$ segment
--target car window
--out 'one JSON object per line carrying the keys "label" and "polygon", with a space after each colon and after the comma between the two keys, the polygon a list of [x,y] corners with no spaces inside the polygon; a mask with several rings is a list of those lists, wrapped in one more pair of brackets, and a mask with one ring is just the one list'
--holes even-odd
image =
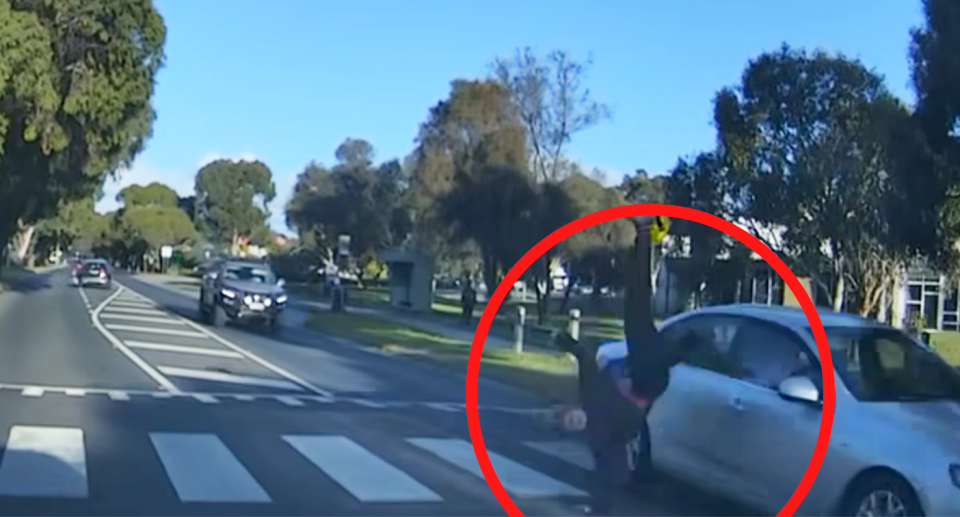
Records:
{"label": "car window", "polygon": [[960,375],[935,352],[921,346],[899,330],[888,328],[846,327],[825,327],[833,361],[839,376],[850,392],[860,400],[875,402],[902,402],[946,399],[951,400],[960,400]]}
{"label": "car window", "polygon": [[796,335],[789,330],[768,322],[746,319],[739,327],[731,345],[731,356],[738,363],[741,379],[752,384],[776,390],[782,381],[795,375],[806,375],[818,380],[816,373],[820,369],[818,364]]}
{"label": "car window", "polygon": [[680,363],[732,377],[738,377],[739,373],[729,355],[731,344],[741,322],[737,318],[718,315],[704,315],[686,318],[671,325],[663,330],[663,337],[668,348],[673,353],[680,349],[684,341],[690,339],[694,340],[695,346],[687,352],[683,352]]}
{"label": "car window", "polygon": [[224,278],[229,279],[259,283],[270,284],[277,283],[272,272],[261,267],[249,266],[228,266],[224,273]]}

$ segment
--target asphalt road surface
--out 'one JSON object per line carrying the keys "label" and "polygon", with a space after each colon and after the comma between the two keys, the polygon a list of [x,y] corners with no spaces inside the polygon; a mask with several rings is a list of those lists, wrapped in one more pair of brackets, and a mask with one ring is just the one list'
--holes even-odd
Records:
{"label": "asphalt road surface", "polygon": [[[504,515],[481,475],[471,446],[463,406],[463,376],[367,350],[302,328],[303,315],[292,309],[278,335],[242,328],[213,329],[196,322],[196,294],[120,276],[111,289],[73,288],[66,270],[26,277],[0,299],[0,515]],[[529,413],[544,404],[531,394],[483,380],[479,387],[483,436],[499,479],[526,515],[575,515],[584,500],[589,457],[577,437],[538,429]],[[715,515],[723,509],[715,502],[678,487],[655,487],[627,495],[629,515]]]}

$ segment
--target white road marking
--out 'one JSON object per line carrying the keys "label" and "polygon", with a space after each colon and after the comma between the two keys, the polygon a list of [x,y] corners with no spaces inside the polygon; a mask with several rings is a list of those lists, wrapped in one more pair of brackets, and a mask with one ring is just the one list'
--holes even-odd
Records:
{"label": "white road marking", "polygon": [[318,395],[329,397],[334,395],[330,392],[318,387],[286,370],[231,342],[202,326],[186,318],[172,313],[171,316],[182,321],[187,325],[213,340],[236,352],[241,354],[247,359],[289,380]]}
{"label": "white road marking", "polygon": [[560,459],[566,462],[586,470],[593,470],[594,464],[592,455],[587,447],[583,443],[567,440],[562,440],[558,441],[534,442],[524,442],[524,445],[540,452]]}
{"label": "white road marking", "polygon": [[83,431],[78,428],[15,426],[10,430],[0,468],[0,496],[83,498],[88,497],[88,490]]}
{"label": "white road marking", "polygon": [[156,307],[156,304],[146,301],[124,300],[114,300],[111,304],[112,307],[125,308],[149,308]]}
{"label": "white road marking", "polygon": [[99,332],[106,337],[108,341],[138,367],[142,370],[163,388],[175,393],[181,392],[177,387],[126,346],[104,326],[100,320],[99,316],[105,307],[116,299],[124,291],[124,287],[118,284],[116,290],[112,295],[107,297],[100,305],[95,308],[91,316],[92,322]]}
{"label": "white road marking", "polygon": [[246,376],[203,370],[197,370],[184,368],[165,366],[158,366],[158,370],[165,375],[173,377],[180,377],[219,382],[290,390],[293,391],[303,391],[304,387],[289,381],[281,379],[271,379],[258,377]]}
{"label": "white road marking", "polygon": [[254,401],[255,399],[256,398],[250,395],[235,395],[234,398],[238,401]]}
{"label": "white road marking", "polygon": [[110,391],[106,393],[110,399],[114,401],[128,401],[131,399],[127,393],[120,391]]}
{"label": "white road marking", "polygon": [[118,307],[111,305],[106,308],[102,315],[109,313],[141,314],[146,315],[167,315],[162,310],[156,309],[136,308]]}
{"label": "white road marking", "polygon": [[81,297],[87,310],[89,311],[92,308],[89,298],[82,287],[78,287],[78,290]]}
{"label": "white road marking", "polygon": [[361,502],[432,502],[443,501],[440,496],[401,470],[380,458],[350,439],[340,436],[295,436],[287,435],[282,439]]}
{"label": "white road marking", "polygon": [[166,433],[150,433],[150,439],[167,475],[179,498],[183,502],[216,503],[270,503],[271,499],[263,488],[246,469],[240,461],[216,435],[210,434]]}
{"label": "white road marking", "polygon": [[462,404],[449,403],[441,402],[425,403],[425,405],[430,408],[441,411],[452,412],[460,412],[465,410],[465,406]]}
{"label": "white road marking", "polygon": [[173,393],[163,392],[156,392],[152,393],[153,398],[162,399],[169,399],[173,397]]}
{"label": "white road marking", "polygon": [[370,408],[381,409],[387,407],[383,403],[362,399],[348,399],[354,404]]}
{"label": "white road marking", "polygon": [[242,355],[230,350],[222,350],[192,346],[173,345],[154,343],[149,343],[137,341],[128,341],[123,341],[128,347],[140,349],[187,354],[191,354],[230,358],[236,358],[243,359]]}
{"label": "white road marking", "polygon": [[85,390],[81,389],[68,389],[64,392],[67,396],[76,397],[82,397],[86,394]]}
{"label": "white road marking", "polygon": [[42,397],[45,390],[41,388],[37,387],[27,387],[22,390],[21,395],[28,397]]}
{"label": "white road marking", "polygon": [[118,330],[143,333],[147,333],[185,337],[202,338],[207,337],[204,335],[196,332],[184,330],[160,328],[154,327],[146,327],[121,324],[106,324],[105,327],[110,330]]}
{"label": "white road marking", "polygon": [[219,403],[218,399],[212,396],[204,394],[196,394],[192,397],[198,401],[207,404],[214,404]]}
{"label": "white road marking", "polygon": [[[492,466],[502,484],[507,491],[518,497],[587,496],[585,492],[543,474],[488,450],[488,455]],[[430,438],[410,438],[408,442],[472,474],[483,481],[484,477],[471,443],[458,439]]]}
{"label": "white road marking", "polygon": [[286,405],[296,407],[302,406],[305,404],[298,399],[294,397],[288,396],[277,396],[276,400]]}
{"label": "white road marking", "polygon": [[137,315],[106,313],[102,313],[99,317],[119,320],[134,321],[148,323],[183,326],[182,322],[173,319],[161,317],[153,317]]}

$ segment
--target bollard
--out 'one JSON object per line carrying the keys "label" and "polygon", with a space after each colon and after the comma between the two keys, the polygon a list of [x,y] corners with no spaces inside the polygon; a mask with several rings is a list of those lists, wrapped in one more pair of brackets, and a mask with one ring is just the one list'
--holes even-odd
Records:
{"label": "bollard", "polygon": [[514,351],[517,353],[523,353],[525,322],[525,307],[522,305],[518,305],[514,329]]}
{"label": "bollard", "polygon": [[581,311],[578,309],[571,309],[569,312],[568,331],[569,335],[576,341],[579,341],[580,324],[581,316]]}

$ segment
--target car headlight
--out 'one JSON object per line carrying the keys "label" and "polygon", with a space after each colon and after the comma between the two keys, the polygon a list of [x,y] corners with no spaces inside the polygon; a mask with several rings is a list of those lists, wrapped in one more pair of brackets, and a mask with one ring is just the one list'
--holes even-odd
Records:
{"label": "car headlight", "polygon": [[269,298],[264,298],[263,300],[264,306],[268,307],[272,305],[272,300]]}
{"label": "car headlight", "polygon": [[276,299],[277,303],[280,304],[285,303],[287,300],[287,295],[283,294],[284,295],[279,295]]}
{"label": "car headlight", "polygon": [[231,299],[236,298],[237,294],[235,291],[228,289],[225,288],[221,290],[221,295]]}
{"label": "car headlight", "polygon": [[948,470],[951,481],[954,485],[956,487],[960,488],[960,465],[956,464],[952,464],[948,466]]}

